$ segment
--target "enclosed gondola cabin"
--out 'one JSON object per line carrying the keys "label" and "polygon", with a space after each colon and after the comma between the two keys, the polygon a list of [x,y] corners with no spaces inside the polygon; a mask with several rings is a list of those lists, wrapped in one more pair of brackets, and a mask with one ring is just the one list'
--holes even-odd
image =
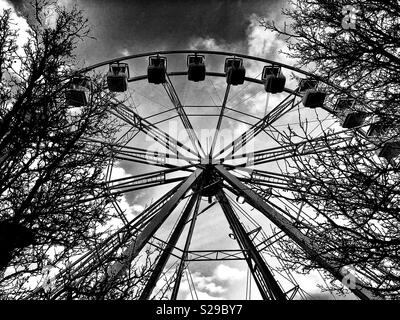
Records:
{"label": "enclosed gondola cabin", "polygon": [[306,79],[300,79],[299,84],[299,92],[305,92],[308,90],[316,89],[316,88],[318,85],[318,80],[309,78],[304,78]]}
{"label": "enclosed gondola cabin", "polygon": [[205,63],[205,59],[204,55],[200,55],[195,54],[191,55],[188,55],[187,59],[188,75],[188,80],[191,81],[197,82],[202,81],[205,79],[206,71]]}
{"label": "enclosed gondola cabin", "polygon": [[302,100],[303,105],[307,108],[316,108],[323,107],[324,102],[326,97],[326,93],[325,92],[312,89],[308,89],[304,94]]}
{"label": "enclosed gondola cabin", "polygon": [[149,83],[158,84],[165,83],[166,81],[167,60],[166,57],[161,56],[157,55],[158,56],[150,56],[149,59],[149,63],[147,71],[148,81]]}
{"label": "enclosed gondola cabin", "polygon": [[286,78],[283,74],[281,70],[281,67],[275,66],[264,66],[262,74],[262,80],[264,84],[265,91],[271,93],[278,93],[283,92],[285,86]]}
{"label": "enclosed gondola cabin", "polygon": [[245,75],[245,69],[243,65],[243,59],[234,57],[232,58],[226,58],[225,63],[224,70],[226,77],[226,82],[231,85],[239,85],[244,83]]}
{"label": "enclosed gondola cabin", "polygon": [[382,121],[376,121],[371,124],[367,132],[367,136],[370,137],[378,137],[386,134],[386,133],[388,129],[387,125]]}
{"label": "enclosed gondola cabin", "polygon": [[65,92],[65,96],[67,105],[72,105],[70,106],[78,107],[87,105],[89,100],[91,89],[91,81],[89,77],[80,75],[78,76],[74,76],[70,81]]}
{"label": "enclosed gondola cabin", "polygon": [[130,75],[129,74],[129,67],[127,63],[112,63],[114,64],[110,64],[108,73],[107,74],[107,79],[108,89],[113,92],[123,92],[127,90],[128,80]]}
{"label": "enclosed gondola cabin", "polygon": [[357,112],[349,112],[343,120],[342,125],[343,128],[354,128],[362,125],[367,115],[365,112],[359,111],[355,111]]}
{"label": "enclosed gondola cabin", "polygon": [[342,128],[354,128],[359,126],[363,124],[365,119],[367,115],[365,112],[356,110],[355,105],[355,100],[352,98],[343,98],[339,98],[335,105],[334,110],[341,121]]}
{"label": "enclosed gondola cabin", "polygon": [[383,147],[377,150],[377,152],[378,156],[384,158],[388,161],[390,162],[391,161],[400,154],[400,140],[398,140],[396,141],[386,142],[383,146]]}

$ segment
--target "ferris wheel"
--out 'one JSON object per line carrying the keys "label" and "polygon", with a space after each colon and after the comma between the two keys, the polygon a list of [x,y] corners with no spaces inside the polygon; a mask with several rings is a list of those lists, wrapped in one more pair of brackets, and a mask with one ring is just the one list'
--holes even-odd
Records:
{"label": "ferris wheel", "polygon": [[[118,288],[126,285],[134,275],[147,246],[154,248],[154,264],[137,294],[140,299],[182,299],[182,284],[189,288],[192,297],[196,299],[196,282],[192,278],[198,264],[239,263],[248,270],[243,289],[243,298],[252,298],[250,287],[264,300],[309,299],[310,293],[301,286],[293,269],[286,265],[287,257],[282,241],[288,241],[302,249],[319,268],[322,281],[340,281],[349,276],[347,269],[334,264],[326,253],[322,253],[306,234],[319,223],[296,196],[292,185],[300,182],[289,164],[292,158],[312,155],[335,146],[339,148],[358,134],[371,142],[382,130],[379,119],[369,119],[365,108],[357,107],[358,101],[346,92],[337,97],[338,88],[310,73],[282,63],[236,53],[204,50],[178,50],[153,52],[121,57],[85,68],[72,79],[66,93],[67,103],[78,108],[88,103],[91,89],[89,73],[93,71],[105,73],[107,90],[116,93],[108,111],[121,123],[122,130],[115,141],[101,141],[93,137],[86,137],[87,143],[108,148],[110,156],[104,187],[110,200],[120,218],[120,227],[93,250],[84,253],[65,270],[56,275],[50,297],[54,299],[79,298],[81,293],[73,288],[90,287],[92,283],[99,283],[107,298],[117,297]],[[146,208],[130,216],[122,209],[118,200],[121,195],[132,201],[147,199]],[[386,142],[376,155],[389,161],[398,155],[398,142]],[[353,274],[353,282],[349,289],[357,298],[368,299],[374,297]],[[126,175],[118,177],[112,175],[117,167],[123,167]],[[306,126],[307,138],[295,132],[304,131]]]}

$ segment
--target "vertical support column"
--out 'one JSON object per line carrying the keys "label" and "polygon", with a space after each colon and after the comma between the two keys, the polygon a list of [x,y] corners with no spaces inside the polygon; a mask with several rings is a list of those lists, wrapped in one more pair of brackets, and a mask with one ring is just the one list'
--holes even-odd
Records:
{"label": "vertical support column", "polygon": [[193,212],[193,214],[191,222],[186,240],[183,252],[179,266],[177,272],[175,283],[171,297],[171,300],[176,300],[177,298],[178,293],[182,276],[186,260],[188,253],[187,253],[190,245],[193,233],[194,228],[197,220],[198,211],[199,209],[201,196],[199,196],[197,200],[196,206]]}
{"label": "vertical support column", "polygon": [[[244,184],[236,177],[230,173],[221,165],[216,165],[215,168],[219,173],[237,192],[239,194],[243,196],[249,204],[262,213],[272,222],[284,232],[301,248],[307,253],[311,260],[315,261],[319,266],[332,274],[337,280],[342,281],[347,274],[340,267],[333,264],[329,261],[329,256],[320,254],[317,249],[313,245],[312,240],[295,227],[292,223],[264,201],[260,196]],[[355,278],[356,285],[349,287],[349,288],[355,295],[361,299],[367,300],[377,298],[368,290],[364,287],[362,282],[359,279]]]}
{"label": "vertical support column", "polygon": [[156,265],[153,270],[147,283],[140,296],[139,300],[145,300],[149,299],[150,295],[154,288],[168,260],[172,251],[181,235],[190,214],[195,204],[198,201],[199,195],[194,193],[191,197],[183,213],[172,234],[166,246],[161,253]]}
{"label": "vertical support column", "polygon": [[122,255],[124,258],[122,263],[116,262],[113,266],[113,275],[107,284],[108,288],[117,278],[121,276],[130,265],[132,261],[139,253],[148,242],[161,225],[167,218],[169,215],[176,207],[182,198],[192,186],[199,178],[204,170],[198,169],[193,173],[192,173],[178,189],[174,195],[163,205],[158,214],[154,216],[139,235],[132,242]]}
{"label": "vertical support column", "polygon": [[250,270],[251,271],[261,294],[264,300],[286,300],[286,296],[275,279],[265,262],[249,237],[247,233],[236,216],[224,192],[220,189],[217,193],[216,196],[232,229],[245,256]]}

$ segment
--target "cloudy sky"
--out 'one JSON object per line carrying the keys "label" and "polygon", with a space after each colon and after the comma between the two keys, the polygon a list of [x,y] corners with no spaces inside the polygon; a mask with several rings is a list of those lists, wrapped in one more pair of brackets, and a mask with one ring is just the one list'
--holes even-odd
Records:
{"label": "cloudy sky", "polygon": [[[59,3],[68,6],[76,4],[83,10],[91,26],[91,34],[95,39],[86,41],[80,44],[77,53],[82,65],[89,65],[113,58],[138,53],[161,50],[198,49],[223,50],[256,56],[288,63],[293,63],[287,57],[279,53],[279,50],[286,50],[284,41],[259,26],[258,18],[262,17],[275,21],[278,25],[283,26],[284,20],[280,13],[285,4],[282,0],[243,1],[213,0],[198,1],[192,0],[154,1],[116,0],[112,1],[94,0],[60,0]],[[245,294],[243,288],[246,283],[247,271],[244,262],[215,262],[211,263],[194,263],[189,266],[200,299],[245,299]],[[237,248],[235,241],[228,237],[230,231],[220,210],[212,209],[205,217],[200,217],[193,243],[194,249],[217,248],[222,243],[225,248]],[[261,88],[250,85],[245,92],[240,92],[238,88],[233,89],[231,106],[241,103],[244,111],[251,112],[260,117],[265,113],[265,94]],[[140,191],[128,194],[121,199],[121,206],[126,210],[129,218],[141,211],[145,205],[172,187],[163,185],[149,192]],[[153,112],[161,110],[159,105],[168,103],[154,87],[150,87],[146,84],[136,86],[134,97],[140,114],[145,115],[151,108]],[[225,86],[224,79],[218,79],[205,89],[209,105],[223,95]],[[120,163],[114,170],[114,178],[122,177],[141,172],[147,169],[128,163]],[[177,80],[176,84],[179,89],[183,90],[187,101],[194,101],[200,89]],[[320,280],[316,274],[306,279],[299,276],[298,281],[304,288],[316,294],[318,291],[315,286]],[[8,1],[0,0],[0,7],[13,6],[20,11],[27,2],[20,0]],[[247,75],[257,77],[262,69],[262,65],[248,64]],[[191,298],[187,279],[183,277],[181,299]],[[227,121],[224,127],[232,127],[236,133],[240,133],[247,127],[240,124]],[[200,128],[206,128],[210,121],[198,119],[192,122]],[[279,94],[271,97],[269,103],[273,104],[283,99]],[[24,20],[18,17],[17,21],[21,29],[25,27]],[[252,298],[261,298],[254,288]],[[166,226],[173,226],[173,221],[167,221]],[[209,62],[216,64],[216,59]],[[141,68],[136,66],[134,71]],[[297,117],[294,113],[292,120]],[[147,95],[146,100],[141,97]]]}

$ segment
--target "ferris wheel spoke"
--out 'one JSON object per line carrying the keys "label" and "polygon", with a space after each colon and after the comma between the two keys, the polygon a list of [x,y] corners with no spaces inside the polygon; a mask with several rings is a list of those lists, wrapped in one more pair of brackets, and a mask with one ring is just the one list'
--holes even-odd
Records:
{"label": "ferris wheel spoke", "polygon": [[339,146],[343,143],[348,142],[352,139],[352,136],[345,135],[353,132],[349,129],[347,129],[342,131],[314,138],[307,139],[297,143],[293,143],[288,140],[288,142],[281,142],[281,146],[264,149],[253,152],[230,156],[227,160],[246,159],[246,162],[232,166],[241,167],[245,167],[251,165],[258,165],[280,160],[291,158],[295,156],[303,156],[329,150],[335,147],[334,150],[339,150],[348,146]]}
{"label": "ferris wheel spoke", "polygon": [[107,189],[111,197],[124,193],[145,188],[148,188],[165,184],[181,181],[188,177],[177,177],[167,178],[167,175],[179,171],[183,168],[187,169],[191,167],[190,165],[183,167],[179,167],[153,172],[131,176],[110,180],[102,183]]}
{"label": "ferris wheel spoke", "polygon": [[248,177],[238,177],[242,180],[257,184],[266,184],[286,186],[291,184],[302,183],[306,182],[311,183],[316,182],[316,179],[306,178],[299,178],[294,175],[287,174],[269,171],[252,169],[244,171],[248,173]]}
{"label": "ferris wheel spoke", "polygon": [[[290,221],[269,205],[256,193],[246,186],[236,177],[231,174],[221,165],[216,165],[215,168],[220,175],[245,198],[248,203],[267,217],[272,222],[283,231],[321,267],[331,273],[333,277],[340,281],[346,276],[347,272],[330,261],[333,261],[329,254],[320,254],[309,237],[304,234]],[[348,287],[355,295],[361,299],[373,299],[373,295],[358,278],[354,277],[357,286]]]}
{"label": "ferris wheel spoke", "polygon": [[[176,110],[181,120],[191,142],[193,146],[197,152],[198,158],[205,157],[205,153],[200,142],[192,125],[182,105],[178,95],[167,73],[166,76],[166,81],[163,85],[165,90]],[[201,151],[201,156],[200,154]]]}
{"label": "ferris wheel spoke", "polygon": [[216,128],[216,130],[214,133],[214,134],[210,150],[209,154],[209,158],[212,158],[219,131],[221,126],[222,121],[226,106],[228,99],[229,94],[231,86],[232,85],[228,84],[227,83],[223,101],[221,107]]}
{"label": "ferris wheel spoke", "polygon": [[[111,157],[119,160],[123,160],[140,163],[163,167],[168,168],[176,168],[179,166],[167,163],[167,161],[171,159],[176,160],[180,159],[189,162],[194,162],[198,159],[187,157],[180,158],[175,154],[166,153],[155,151],[148,150],[140,148],[127,146],[123,144],[115,143],[107,143],[94,139],[89,138],[84,139],[90,143],[102,145],[109,149],[111,153]],[[188,170],[184,165],[181,170]]]}
{"label": "ferris wheel spoke", "polygon": [[295,103],[296,97],[289,99],[290,95],[289,95],[263,118],[247,130],[231,143],[218,152],[216,156],[219,156],[231,149],[232,149],[231,153],[223,158],[227,159],[233,155],[239,150],[245,146],[251,139],[255,138],[258,134],[285,114],[297,106],[301,101]]}
{"label": "ferris wheel spoke", "polygon": [[146,120],[145,120],[132,110],[120,103],[113,106],[113,110],[110,110],[111,113],[122,120],[143,132],[164,147],[181,158],[186,158],[179,150],[179,148],[190,153],[198,158],[198,153],[194,151],[180,142],[173,138],[165,132],[153,124]]}

